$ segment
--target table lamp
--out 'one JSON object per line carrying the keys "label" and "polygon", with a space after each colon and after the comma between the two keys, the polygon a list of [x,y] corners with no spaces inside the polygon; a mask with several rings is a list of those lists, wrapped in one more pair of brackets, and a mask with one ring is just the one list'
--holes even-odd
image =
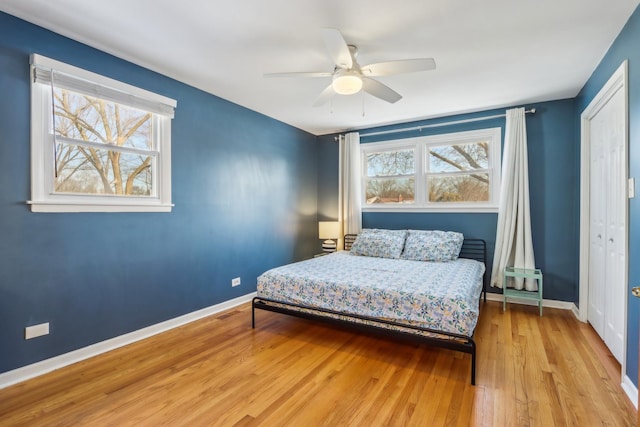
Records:
{"label": "table lamp", "polygon": [[319,221],[319,238],[324,240],[322,247],[323,251],[327,253],[335,252],[337,243],[336,241],[339,236],[339,221]]}

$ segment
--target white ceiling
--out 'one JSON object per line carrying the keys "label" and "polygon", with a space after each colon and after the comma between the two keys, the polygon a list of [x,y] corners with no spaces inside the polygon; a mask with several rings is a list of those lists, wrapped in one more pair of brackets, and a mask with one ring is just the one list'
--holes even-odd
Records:
{"label": "white ceiling", "polygon": [[[636,0],[403,0],[188,0],[1,0],[0,10],[31,22],[317,135],[372,126],[512,105],[574,97],[584,84],[640,1]],[[341,30],[347,42],[358,46],[360,64],[408,58],[433,57],[438,65],[435,71],[383,77],[378,79],[404,96],[396,104],[389,104],[367,95],[335,96],[332,103],[313,108],[313,101],[330,82],[330,78],[306,79],[265,79],[263,73],[294,71],[333,71],[333,64],[327,55],[320,28],[336,28]]]}

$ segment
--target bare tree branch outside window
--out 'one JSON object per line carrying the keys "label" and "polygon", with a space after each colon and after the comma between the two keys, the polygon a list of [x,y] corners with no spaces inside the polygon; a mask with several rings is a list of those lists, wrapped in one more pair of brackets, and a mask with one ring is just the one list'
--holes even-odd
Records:
{"label": "bare tree branch outside window", "polygon": [[366,187],[366,198],[367,204],[378,203],[413,203],[415,198],[415,168],[414,149],[409,150],[393,151],[374,153],[367,155],[367,174],[369,178]]}
{"label": "bare tree branch outside window", "polygon": [[[56,145],[56,171],[55,192],[127,196],[150,196],[153,192],[152,166],[153,158],[152,115],[148,112],[66,90],[57,88],[53,92],[54,100],[55,130],[56,135],[63,138]],[[96,143],[105,146],[82,145],[81,142]],[[128,153],[127,148],[134,149]]]}
{"label": "bare tree branch outside window", "polygon": [[[426,168],[427,198],[428,202],[465,202],[488,201],[490,196],[489,154],[489,143],[485,141],[432,146],[427,149],[426,159],[427,163]],[[366,160],[367,173],[366,192],[366,204],[406,204],[415,202],[415,188],[416,162],[414,149],[401,149],[403,150],[377,152],[368,154]]]}
{"label": "bare tree branch outside window", "polygon": [[489,200],[489,174],[485,172],[489,166],[489,142],[478,142],[474,143],[447,145],[432,147],[429,150],[428,200],[432,202],[472,202]]}

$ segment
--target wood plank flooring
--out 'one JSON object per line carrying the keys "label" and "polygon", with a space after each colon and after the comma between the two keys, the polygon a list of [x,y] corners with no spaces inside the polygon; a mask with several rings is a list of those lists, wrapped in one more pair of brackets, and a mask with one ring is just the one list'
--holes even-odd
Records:
{"label": "wood plank flooring", "polygon": [[470,356],[448,350],[430,348],[422,344],[364,334],[348,329],[258,310],[256,329],[252,331],[250,305],[245,305],[5,389],[0,391],[0,426],[130,426],[178,425],[183,426],[540,426],[635,426],[636,411],[620,387],[620,368],[590,326],[578,322],[569,311],[546,309],[540,319],[536,307],[511,304],[503,315],[500,302],[483,303],[476,335],[478,350],[477,386],[469,385]]}

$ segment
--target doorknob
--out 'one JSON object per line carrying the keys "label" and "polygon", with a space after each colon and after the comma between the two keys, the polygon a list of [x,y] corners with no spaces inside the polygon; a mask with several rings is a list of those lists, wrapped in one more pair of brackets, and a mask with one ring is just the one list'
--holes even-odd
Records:
{"label": "doorknob", "polygon": [[632,292],[633,296],[638,297],[640,298],[640,286],[637,286],[632,288]]}

